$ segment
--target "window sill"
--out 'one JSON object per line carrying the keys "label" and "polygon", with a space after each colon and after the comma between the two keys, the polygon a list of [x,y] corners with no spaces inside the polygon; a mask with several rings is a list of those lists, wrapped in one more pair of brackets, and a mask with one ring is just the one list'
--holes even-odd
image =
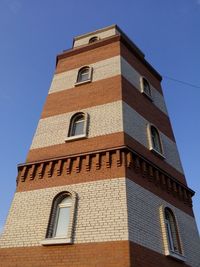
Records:
{"label": "window sill", "polygon": [[86,134],[80,134],[82,135],[71,136],[66,138],[65,141],[66,142],[78,140],[87,138]]}
{"label": "window sill", "polygon": [[72,242],[70,238],[47,238],[49,239],[45,239],[40,242],[40,244],[45,246],[46,245],[52,245],[67,244],[72,244]]}
{"label": "window sill", "polygon": [[76,81],[75,86],[78,86],[84,84],[92,82],[91,81],[91,79],[89,79],[84,81],[78,82],[77,83]]}
{"label": "window sill", "polygon": [[153,100],[152,96],[148,95],[145,91],[141,91],[143,95],[147,98],[152,102],[153,102]]}
{"label": "window sill", "polygon": [[184,261],[186,260],[185,256],[176,252],[172,251],[168,251],[168,253],[166,255],[175,259],[179,261],[185,262]]}
{"label": "window sill", "polygon": [[150,149],[152,152],[153,153],[162,159],[165,159],[165,156],[158,151],[153,148],[150,148]]}

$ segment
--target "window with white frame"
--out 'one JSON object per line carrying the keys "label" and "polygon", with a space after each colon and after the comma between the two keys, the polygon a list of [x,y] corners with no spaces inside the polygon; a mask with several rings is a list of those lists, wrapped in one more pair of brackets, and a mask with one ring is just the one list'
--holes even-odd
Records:
{"label": "window with white frame", "polygon": [[54,226],[53,233],[53,237],[57,238],[61,237],[61,238],[65,237],[66,239],[68,232],[69,221],[70,215],[70,210],[72,205],[71,201],[71,197],[68,195],[58,204],[56,212],[56,216]]}
{"label": "window with white frame", "polygon": [[90,82],[92,77],[92,68],[88,66],[84,66],[86,67],[82,67],[78,72],[76,84],[82,84],[80,83]]}
{"label": "window with white frame", "polygon": [[168,207],[167,207],[162,208],[161,206],[161,222],[162,230],[164,245],[165,254],[169,256],[171,256],[178,259],[182,261],[185,261],[185,257],[184,255],[182,246],[179,232],[177,223],[176,218],[173,211]]}
{"label": "window with white frame", "polygon": [[152,100],[152,96],[151,87],[149,83],[146,78],[142,77],[141,76],[140,82],[141,88],[141,92],[145,94],[146,96]]}
{"label": "window with white frame", "polygon": [[74,218],[75,208],[75,198],[71,193],[67,192],[60,192],[54,199],[52,205],[46,236],[45,240],[41,241],[41,244],[45,245],[58,244],[71,243],[72,241],[72,232]]}
{"label": "window with white frame", "polygon": [[148,137],[149,141],[149,145],[150,149],[151,150],[157,153],[163,157],[164,157],[163,152],[163,148],[161,139],[158,129],[154,126],[150,124],[149,124],[147,128]]}
{"label": "window with white frame", "polygon": [[68,138],[67,136],[66,141],[70,140],[75,139],[83,138],[87,136],[88,120],[88,114],[83,112],[79,112],[77,113],[76,113],[71,117],[69,127],[68,134]]}

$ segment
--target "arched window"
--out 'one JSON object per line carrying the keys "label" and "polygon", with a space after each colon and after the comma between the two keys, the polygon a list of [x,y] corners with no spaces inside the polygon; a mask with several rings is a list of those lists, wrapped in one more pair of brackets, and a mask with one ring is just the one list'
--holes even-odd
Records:
{"label": "arched window", "polygon": [[166,231],[168,242],[168,244],[170,251],[177,253],[182,254],[182,250],[181,248],[179,236],[177,226],[175,217],[171,209],[167,208],[165,208],[164,211],[164,217],[165,221]]}
{"label": "arched window", "polygon": [[142,93],[143,93],[151,99],[152,99],[151,87],[150,86],[149,82],[143,77],[141,77],[141,89]]}
{"label": "arched window", "polygon": [[93,43],[97,41],[98,41],[98,37],[96,36],[93,37],[89,39],[89,43]]}
{"label": "arched window", "polygon": [[150,149],[154,151],[160,153],[158,154],[163,155],[163,150],[160,136],[159,132],[155,126],[151,125],[148,126],[148,130],[150,145]]}
{"label": "arched window", "polygon": [[178,226],[175,215],[171,208],[165,206],[161,206],[160,209],[160,215],[161,229],[163,241],[163,246],[165,255],[168,256],[178,259],[180,261],[184,261],[186,260],[183,249],[179,232],[178,230]]}
{"label": "arched window", "polygon": [[69,141],[73,140],[87,137],[88,129],[88,121],[89,115],[86,113],[82,112],[78,112],[73,115],[70,120],[68,132],[68,135],[65,141]]}
{"label": "arched window", "polygon": [[82,83],[87,81],[91,81],[92,69],[91,67],[87,66],[86,66],[82,68],[78,71],[77,82],[75,83]]}
{"label": "arched window", "polygon": [[85,133],[86,127],[85,123],[86,125],[86,114],[81,112],[79,113],[74,114],[72,118],[71,119],[70,123],[70,127],[68,136],[73,136],[84,135]]}
{"label": "arched window", "polygon": [[73,195],[69,192],[61,192],[54,198],[49,219],[49,222],[46,234],[46,239],[41,242],[44,245],[54,244],[71,243],[72,241],[73,224],[74,220],[75,208],[75,199],[76,201],[75,195]]}

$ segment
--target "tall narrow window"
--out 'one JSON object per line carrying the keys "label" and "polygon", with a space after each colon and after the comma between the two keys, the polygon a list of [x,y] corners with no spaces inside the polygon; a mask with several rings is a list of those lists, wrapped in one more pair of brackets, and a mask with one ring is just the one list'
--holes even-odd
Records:
{"label": "tall narrow window", "polygon": [[150,145],[150,149],[151,149],[156,152],[157,152],[161,155],[163,155],[163,150],[160,136],[159,132],[156,128],[155,126],[151,125],[149,125],[148,130]]}
{"label": "tall narrow window", "polygon": [[54,226],[53,237],[58,238],[68,237],[67,236],[68,232],[68,228],[70,215],[70,209],[72,205],[70,196],[66,196],[58,205],[57,207],[55,224]]}
{"label": "tall narrow window", "polygon": [[73,120],[72,125],[70,136],[73,136],[80,135],[84,134],[84,129],[85,117],[83,113],[80,113],[76,115]]}
{"label": "tall narrow window", "polygon": [[88,117],[88,115],[87,113],[79,112],[75,114],[71,117],[68,133],[68,136],[66,140],[67,141],[69,141],[73,139],[83,138],[87,136]]}
{"label": "tall narrow window", "polygon": [[184,261],[186,260],[183,249],[178,229],[178,225],[174,213],[171,208],[161,206],[160,209],[161,230],[162,231],[163,245],[165,255],[168,256],[172,257],[179,260],[180,261]]}
{"label": "tall narrow window", "polygon": [[45,240],[41,241],[41,244],[46,245],[71,243],[72,241],[73,226],[75,210],[75,199],[76,201],[75,193],[63,192],[61,192],[55,197],[53,201],[50,215],[49,220],[48,228],[47,229],[46,236]]}
{"label": "tall narrow window", "polygon": [[170,208],[165,208],[164,212],[165,220],[166,229],[168,241],[169,250],[176,253],[182,254],[182,253],[179,236],[176,221],[173,213]]}
{"label": "tall narrow window", "polygon": [[87,81],[91,81],[91,79],[92,69],[90,67],[86,66],[86,67],[81,68],[78,73],[77,79],[77,83],[82,83]]}
{"label": "tall narrow window", "polygon": [[151,87],[150,86],[149,82],[143,77],[141,77],[141,92],[143,93],[151,99],[152,99]]}

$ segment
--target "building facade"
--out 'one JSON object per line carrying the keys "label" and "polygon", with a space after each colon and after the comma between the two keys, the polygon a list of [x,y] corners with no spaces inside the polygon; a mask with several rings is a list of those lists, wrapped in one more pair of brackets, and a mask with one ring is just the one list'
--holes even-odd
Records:
{"label": "building facade", "polygon": [[0,241],[0,267],[10,266],[37,267],[41,266],[56,267],[64,266],[83,267],[131,267],[153,267],[157,266],[174,267],[200,266],[200,244],[198,232],[192,208],[192,197],[194,193],[187,185],[165,103],[161,86],[162,77],[145,59],[144,53],[116,26],[109,27],[74,38],[73,47],[57,56],[55,72],[43,110],[25,163],[18,165],[17,188]]}

